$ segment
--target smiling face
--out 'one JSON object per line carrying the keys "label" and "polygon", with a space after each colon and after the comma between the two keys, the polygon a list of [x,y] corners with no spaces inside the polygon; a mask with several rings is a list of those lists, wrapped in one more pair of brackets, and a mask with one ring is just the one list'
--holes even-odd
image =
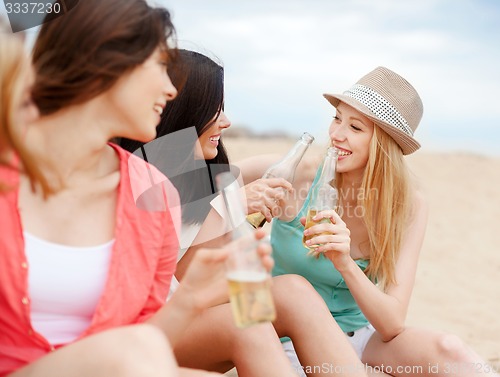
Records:
{"label": "smiling face", "polygon": [[362,175],[368,160],[370,142],[373,135],[374,123],[368,118],[347,104],[340,102],[337,108],[336,116],[330,126],[329,132],[331,145],[339,149],[339,155],[337,165],[337,171],[351,176],[355,179],[359,179]]}
{"label": "smiling face", "polygon": [[216,157],[218,153],[217,147],[218,147],[222,131],[223,130],[230,127],[231,123],[223,111],[221,111],[217,118],[214,118],[209,124],[204,132],[199,136],[198,141],[196,145],[195,156],[200,159],[210,160]]}
{"label": "smiling face", "polygon": [[167,102],[175,98],[177,91],[173,85],[167,73],[165,56],[158,47],[150,57],[140,65],[119,79],[115,85],[110,89],[110,103],[112,110],[116,112],[121,119],[119,121],[123,127],[121,127],[120,135],[116,135],[144,142],[152,140],[156,135],[156,127],[160,121],[160,117]]}

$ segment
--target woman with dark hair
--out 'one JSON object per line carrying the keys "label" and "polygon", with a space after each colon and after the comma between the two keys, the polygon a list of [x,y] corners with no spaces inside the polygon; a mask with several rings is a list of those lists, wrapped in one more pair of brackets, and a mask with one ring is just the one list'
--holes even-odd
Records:
{"label": "woman with dark hair", "polygon": [[[183,286],[186,276],[203,246],[211,245],[218,246],[225,242],[223,219],[211,205],[218,194],[215,188],[214,179],[218,172],[230,170],[238,178],[239,170],[228,164],[228,158],[222,142],[221,133],[231,125],[224,112],[223,68],[211,59],[197,52],[179,50],[179,58],[182,62],[183,76],[172,75],[173,83],[180,87],[178,96],[167,105],[157,130],[157,138],[148,144],[122,139],[120,145],[148,161],[168,176],[180,193],[183,216],[178,267],[176,275]],[[227,298],[220,301],[193,320],[180,342],[175,346],[174,351],[180,366],[225,371],[235,365],[240,375],[271,376],[287,375],[292,371],[280,344],[279,336],[291,336],[296,345],[304,366],[336,365],[337,369],[309,369],[308,375],[337,376],[339,370],[343,370],[345,376],[366,376],[362,366],[339,328],[331,318],[329,311],[320,297],[304,279],[291,275],[273,279],[272,291],[277,311],[277,319],[271,324],[263,324],[241,331],[234,326]],[[271,218],[271,210],[284,195],[283,189],[290,190],[291,184],[282,179],[259,179],[245,186],[246,200],[250,212],[261,211],[264,206]],[[179,284],[175,278],[172,282],[172,291]],[[207,286],[207,295],[214,290],[214,286]],[[303,302],[301,306],[296,305],[297,301]]]}
{"label": "woman with dark hair", "polygon": [[[184,224],[200,223],[204,221],[211,208],[209,200],[199,200],[216,194],[214,179],[218,173],[232,169],[237,177],[238,172],[235,166],[229,167],[229,160],[221,136],[223,130],[230,127],[231,123],[224,113],[224,71],[223,67],[205,55],[190,50],[178,50],[178,57],[181,62],[171,74],[172,81],[176,87],[181,88],[175,102],[167,106],[162,114],[161,120],[157,128],[157,138],[146,145],[142,142],[124,138],[120,140],[120,146],[129,151],[134,153],[150,162],[166,174],[178,190],[183,205],[182,216]],[[269,222],[272,218],[272,209],[278,207],[274,200],[283,197],[283,189],[290,190],[291,186],[285,179],[273,179],[259,180],[246,190],[248,210],[252,212],[263,212]]]}
{"label": "woman with dark hair", "polygon": [[[189,246],[217,238],[223,234],[224,229],[217,225],[213,226],[210,213],[212,209],[210,201],[218,195],[215,185],[215,178],[218,173],[231,170],[236,179],[239,175],[239,168],[229,165],[229,159],[221,136],[223,131],[232,125],[224,112],[224,68],[210,58],[197,52],[180,49],[178,54],[179,63],[170,75],[175,86],[181,89],[174,101],[168,104],[163,112],[158,126],[156,139],[148,143],[122,138],[119,143],[121,147],[139,156],[155,166],[170,179],[179,192],[182,206],[182,220],[183,230],[181,240],[181,258]],[[257,179],[245,187],[245,194],[248,213],[263,212],[269,222],[272,218],[273,209],[277,208],[279,199],[283,197],[285,192],[291,189],[291,184],[282,178]],[[183,262],[180,262],[178,268],[183,270]]]}
{"label": "woman with dark hair", "polygon": [[[182,203],[187,204],[214,194],[214,182],[210,185],[191,183],[204,181],[208,178],[213,178],[217,174],[210,174],[214,168],[216,172],[229,170],[227,153],[221,141],[213,139],[216,151],[215,156],[206,161],[202,158],[196,158],[195,154],[198,137],[214,124],[214,119],[220,116],[225,117],[223,111],[224,92],[223,83],[223,68],[207,57],[187,50],[178,50],[178,57],[181,61],[176,70],[172,70],[170,75],[173,83],[178,88],[183,88],[176,98],[175,105],[167,106],[162,114],[161,120],[157,128],[157,139],[145,147],[143,142],[124,138],[120,140],[120,146],[131,152],[135,152],[158,168],[169,177],[178,190]],[[184,206],[182,212],[183,223],[187,224],[203,222],[209,210],[209,203],[205,200],[197,203],[198,207]],[[191,128],[188,132],[177,132],[187,129],[186,124]],[[205,77],[213,77],[213,80],[206,80]],[[228,121],[224,127],[229,126]],[[163,140],[158,139],[164,136]]]}
{"label": "woman with dark hair", "polygon": [[[174,32],[169,13],[163,9],[150,7],[144,0],[86,0],[80,2],[64,15],[42,25],[35,44],[33,57],[36,74],[33,97],[42,115],[33,127],[27,128],[23,137],[32,157],[53,193],[47,198],[31,188],[32,181],[17,169],[0,167],[0,181],[12,188],[0,196],[0,376],[18,377],[33,376],[151,376],[206,375],[210,373],[180,370],[171,351],[194,317],[219,298],[219,290],[208,296],[203,290],[207,284],[218,282],[216,271],[228,254],[226,249],[200,250],[182,284],[166,306],[165,302],[175,265],[178,246],[176,227],[179,221],[178,196],[170,182],[158,171],[107,140],[118,137],[134,138],[145,142],[154,138],[163,107],[178,94],[167,73],[166,66],[176,56],[166,43]],[[140,186],[150,178],[154,180],[161,200],[156,211],[137,208],[134,196]],[[270,263],[265,248],[261,248],[264,262]]]}

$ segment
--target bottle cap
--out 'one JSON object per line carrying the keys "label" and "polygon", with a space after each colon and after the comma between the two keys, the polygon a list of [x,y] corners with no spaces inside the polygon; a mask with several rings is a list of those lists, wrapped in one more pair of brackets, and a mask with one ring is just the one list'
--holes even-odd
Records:
{"label": "bottle cap", "polygon": [[308,132],[304,132],[301,138],[303,140],[308,144],[310,144],[314,141],[314,137],[310,134]]}

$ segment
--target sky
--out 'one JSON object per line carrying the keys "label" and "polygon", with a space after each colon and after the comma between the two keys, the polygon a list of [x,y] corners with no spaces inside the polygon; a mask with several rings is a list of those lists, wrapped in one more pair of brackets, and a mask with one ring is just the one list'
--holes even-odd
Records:
{"label": "sky", "polygon": [[[225,109],[234,126],[244,126],[256,133],[284,132],[297,136],[307,130],[319,140],[326,138],[327,130],[335,111],[323,97],[322,93],[342,93],[368,72],[381,64],[404,76],[420,92],[424,105],[424,116],[414,136],[421,142],[423,150],[438,151],[458,150],[500,156],[500,34],[500,1],[495,0],[167,0],[147,0],[170,10],[176,28],[179,46],[205,53],[223,64],[225,69]],[[36,29],[29,29],[28,40],[35,38]],[[0,1],[0,13],[5,11]]]}
{"label": "sky", "polygon": [[420,92],[424,105],[424,116],[415,136],[428,151],[456,150],[500,156],[500,0],[341,0],[155,0],[156,4],[164,6],[171,12],[180,47],[195,49],[219,60],[225,66],[225,109],[234,126],[245,126],[257,133],[283,131],[297,136],[307,130],[320,140],[325,137],[335,109],[322,97],[323,93],[341,93],[378,65],[386,66],[405,77]]}

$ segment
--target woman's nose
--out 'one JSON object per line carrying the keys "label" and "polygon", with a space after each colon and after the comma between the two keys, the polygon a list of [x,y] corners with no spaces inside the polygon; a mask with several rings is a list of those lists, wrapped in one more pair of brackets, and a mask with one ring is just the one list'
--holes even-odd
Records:
{"label": "woman's nose", "polygon": [[164,88],[165,89],[163,89],[166,100],[169,101],[173,100],[177,95],[177,90],[173,84],[170,78],[167,73]]}
{"label": "woman's nose", "polygon": [[339,124],[336,124],[335,122],[331,124],[330,131],[330,139],[332,140],[339,141],[343,141],[345,138],[345,134],[343,125]]}
{"label": "woman's nose", "polygon": [[218,118],[218,126],[222,129],[228,128],[231,126],[231,122],[224,112],[225,111],[221,111]]}

